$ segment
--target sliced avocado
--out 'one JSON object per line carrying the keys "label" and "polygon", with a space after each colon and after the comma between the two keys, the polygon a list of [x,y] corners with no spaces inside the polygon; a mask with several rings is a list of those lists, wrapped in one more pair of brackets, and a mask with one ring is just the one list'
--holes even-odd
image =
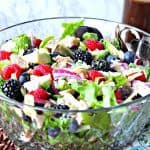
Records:
{"label": "sliced avocado", "polygon": [[48,73],[48,75],[45,75],[41,77],[39,77],[40,81],[40,86],[45,89],[47,90],[50,86],[52,81],[51,77]]}
{"label": "sliced avocado", "polygon": [[92,57],[93,55],[95,59],[105,59],[105,57],[109,54],[109,50],[105,49],[107,50],[99,50],[90,52],[92,53]]}
{"label": "sliced avocado", "polygon": [[73,52],[71,51],[72,50],[63,45],[58,45],[56,49],[55,48],[55,52],[57,52],[64,56],[68,56],[72,57],[73,56]]}
{"label": "sliced avocado", "polygon": [[42,49],[44,48],[40,49],[37,49],[31,53],[26,55],[22,56],[24,60],[25,60],[29,63],[44,64],[50,63],[51,62],[51,58],[49,54],[46,49]]}

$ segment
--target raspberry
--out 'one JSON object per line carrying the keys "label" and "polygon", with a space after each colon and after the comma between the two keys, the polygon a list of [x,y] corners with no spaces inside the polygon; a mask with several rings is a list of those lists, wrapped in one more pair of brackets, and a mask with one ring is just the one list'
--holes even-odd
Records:
{"label": "raspberry", "polygon": [[88,39],[90,40],[86,40],[85,42],[86,46],[89,50],[93,51],[97,49],[101,50],[104,49],[104,45],[100,42],[95,40]]}
{"label": "raspberry", "polygon": [[44,100],[47,100],[49,96],[50,95],[46,92],[48,91],[43,90],[45,89],[39,88],[34,91],[29,92],[29,94],[33,95],[34,97],[35,103],[42,104],[46,101]]}
{"label": "raspberry", "polygon": [[35,66],[32,73],[35,75],[40,76],[50,74],[52,74],[52,69],[50,65],[42,64],[41,65]]}
{"label": "raspberry", "polygon": [[3,50],[1,50],[0,53],[0,60],[10,59],[10,57],[11,53]]}
{"label": "raspberry", "polygon": [[15,74],[16,78],[18,79],[22,71],[19,65],[15,64],[12,64],[7,66],[3,69],[2,73],[2,77],[6,80],[9,80],[11,78],[12,74]]}
{"label": "raspberry", "polygon": [[91,81],[95,81],[96,78],[99,78],[99,82],[100,82],[104,80],[104,76],[101,72],[94,70],[89,70],[88,73],[88,79],[93,80]]}

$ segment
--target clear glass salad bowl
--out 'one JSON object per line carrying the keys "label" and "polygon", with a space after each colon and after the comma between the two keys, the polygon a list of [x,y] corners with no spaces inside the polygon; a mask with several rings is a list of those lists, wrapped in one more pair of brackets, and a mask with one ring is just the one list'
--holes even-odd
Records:
{"label": "clear glass salad bowl", "polygon": [[[141,134],[144,127],[149,121],[150,111],[149,112],[150,100],[150,95],[145,96],[129,102],[121,104],[117,106],[105,108],[82,110],[60,110],[48,108],[44,108],[39,106],[35,106],[35,107],[18,102],[5,96],[0,93],[0,126],[4,128],[11,139],[15,142],[18,147],[26,149],[65,149],[121,149],[132,143],[137,137]],[[77,21],[83,18],[81,17],[57,17],[55,18],[48,18],[40,19],[29,21],[11,26],[0,30],[0,42],[2,42],[20,34],[25,33],[31,33],[36,36],[42,38],[46,37],[48,35],[53,35],[59,38],[62,32],[61,27],[61,23],[65,22]],[[64,120],[58,122],[62,124],[62,130],[58,137],[52,137],[48,136],[48,132],[47,128],[50,121],[50,116],[57,112],[62,113],[66,115],[72,114],[77,115],[77,114],[86,116],[88,121],[86,122],[84,126],[75,133],[69,133]],[[116,27],[118,24],[121,29],[127,27],[133,29],[142,33],[146,36],[150,36],[149,34],[136,28],[122,24],[110,21],[93,18],[84,18],[85,24],[92,27],[95,27],[100,30],[104,37],[109,38],[115,37]],[[42,116],[44,117],[44,123],[43,127],[39,129],[34,122],[23,121],[21,112],[24,107],[42,112]],[[32,138],[28,141],[23,141],[23,136],[22,135],[23,131],[26,131],[26,137],[31,136]],[[17,110],[17,114],[15,110]]]}

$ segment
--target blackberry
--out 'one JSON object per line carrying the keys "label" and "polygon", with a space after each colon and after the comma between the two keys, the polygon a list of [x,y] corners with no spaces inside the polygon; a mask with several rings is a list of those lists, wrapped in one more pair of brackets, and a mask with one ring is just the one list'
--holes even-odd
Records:
{"label": "blackberry", "polygon": [[91,65],[92,60],[93,60],[92,56],[88,51],[76,50],[74,53],[73,58],[76,63],[79,59],[80,60],[88,64],[89,65]]}
{"label": "blackberry", "polygon": [[[54,108],[57,109],[69,110],[69,106],[68,105],[64,105],[58,104],[60,105],[55,105]],[[62,116],[62,113],[58,112],[57,112],[53,115],[57,118],[58,118]]]}
{"label": "blackberry", "polygon": [[107,71],[111,71],[110,65],[107,61],[103,60],[93,60],[91,66],[92,68],[96,70]]}
{"label": "blackberry", "polygon": [[56,104],[54,108],[57,109],[65,109],[63,110],[68,109],[69,109],[69,106],[68,105],[64,105],[58,104],[57,106]]}
{"label": "blackberry", "polygon": [[23,100],[23,97],[21,93],[21,89],[20,91],[21,86],[19,82],[19,81],[13,79],[9,79],[11,80],[6,81],[2,86],[1,88],[3,93],[8,97],[16,100],[20,102],[24,101]]}

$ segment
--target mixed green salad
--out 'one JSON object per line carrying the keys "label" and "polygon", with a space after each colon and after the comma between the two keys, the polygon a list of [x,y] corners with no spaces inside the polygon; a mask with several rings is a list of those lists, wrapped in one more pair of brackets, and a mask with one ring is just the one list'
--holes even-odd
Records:
{"label": "mixed green salad", "polygon": [[[83,20],[75,22],[67,23],[62,24],[64,31],[59,39],[56,39],[54,35],[49,36],[41,39],[35,35],[21,34],[1,44],[0,51],[0,87],[1,95],[4,95],[11,99],[25,104],[22,109],[16,107],[12,107],[16,114],[22,118],[22,123],[24,128],[22,140],[29,141],[34,135],[38,136],[35,131],[30,130],[33,126],[36,129],[41,129],[46,135],[48,142],[53,145],[69,139],[71,142],[77,138],[82,144],[82,140],[91,128],[100,129],[101,135],[105,135],[110,129],[112,127],[109,113],[102,111],[95,113],[82,112],[74,113],[72,112],[66,113],[70,110],[87,110],[117,106],[121,104],[133,101],[140,97],[143,97],[150,94],[150,68],[142,65],[142,59],[137,56],[136,55],[135,51],[130,51],[122,48],[119,39],[105,39],[100,31],[94,27],[85,26]],[[58,110],[50,113],[48,111],[36,110],[26,105],[43,107],[44,108],[56,109]]]}

